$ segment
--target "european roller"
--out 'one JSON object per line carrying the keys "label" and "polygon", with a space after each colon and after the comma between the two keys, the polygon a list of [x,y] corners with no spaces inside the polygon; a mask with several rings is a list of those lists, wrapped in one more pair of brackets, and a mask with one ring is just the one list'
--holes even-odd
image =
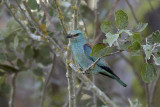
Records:
{"label": "european roller", "polygon": [[[74,57],[76,61],[82,69],[83,70],[87,69],[87,68],[97,60],[97,58],[90,56],[92,49],[90,45],[86,43],[88,42],[87,41],[84,36],[80,30],[71,30],[67,36],[65,37],[70,38],[72,51]],[[107,66],[101,58],[96,64],[95,66],[91,68],[88,72],[91,73],[96,74],[98,73],[109,77],[116,80],[119,83],[125,87],[128,86],[122,81],[121,81],[119,77],[108,67]]]}

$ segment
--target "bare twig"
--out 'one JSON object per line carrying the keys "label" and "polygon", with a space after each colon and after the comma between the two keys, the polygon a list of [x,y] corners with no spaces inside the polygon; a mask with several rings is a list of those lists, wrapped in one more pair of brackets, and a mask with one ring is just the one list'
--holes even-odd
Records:
{"label": "bare twig", "polygon": [[144,84],[144,83],[141,78],[137,72],[137,70],[136,70],[134,65],[127,57],[122,54],[119,55],[122,57],[129,65],[130,63],[131,68],[132,66],[133,72],[137,78],[139,82],[143,89],[145,89]]}
{"label": "bare twig", "polygon": [[80,0],[76,0],[76,9],[74,9],[74,17],[73,28],[74,30],[77,29],[78,19],[78,13],[80,2]]}
{"label": "bare twig", "polygon": [[138,20],[135,14],[134,10],[132,6],[129,2],[130,1],[126,0],[127,3],[130,9],[135,20],[138,25]]}
{"label": "bare twig", "polygon": [[82,20],[84,25],[84,29],[86,34],[86,38],[89,43],[89,38],[87,29],[86,24],[81,13],[80,12],[79,10],[79,16],[80,16]]}
{"label": "bare twig", "polygon": [[[94,23],[94,34],[93,38],[95,39],[97,34],[97,30],[98,16],[98,11],[97,0],[94,0],[94,16],[95,14]],[[93,93],[93,107],[97,107],[97,99],[95,93]],[[92,80],[95,85],[96,85],[95,80],[95,75],[92,75]],[[94,42],[93,41],[93,43],[94,43]]]}
{"label": "bare twig", "polygon": [[46,6],[43,1],[42,3],[42,0],[40,0],[40,4],[48,20],[51,24],[52,30],[54,32],[54,36],[58,41],[58,45],[59,43],[62,48],[63,46],[63,44],[61,40],[60,41],[60,37],[57,32],[53,22],[51,19],[51,16],[50,16]]}
{"label": "bare twig", "polygon": [[[68,85],[69,99],[69,107],[75,107],[76,105],[76,104],[75,89],[73,73],[69,65],[69,63],[68,63],[71,56],[70,47],[71,44],[70,39],[67,47],[66,63],[66,67],[67,71],[66,76],[68,80]],[[77,0],[76,3],[76,9],[74,9],[74,15],[73,24],[73,28],[74,30],[77,29],[78,17],[78,10],[80,2],[80,0]],[[55,0],[55,4],[56,2],[56,0]],[[58,10],[58,5],[57,8]]]}
{"label": "bare twig", "polygon": [[11,92],[9,104],[9,107],[13,107],[15,96],[16,85],[16,81],[17,73],[13,73],[15,74],[12,74],[11,87]]}
{"label": "bare twig", "polygon": [[13,7],[13,9],[11,8],[10,7],[10,2],[7,0],[5,1],[4,2],[4,3],[15,19],[26,31],[27,33],[32,39],[40,41],[42,40],[41,37],[42,36],[43,37],[48,40],[58,49],[63,53],[64,53],[63,49],[60,48],[59,45],[57,45],[53,39],[48,36],[46,36],[41,32],[40,31],[36,26],[35,29],[39,32],[41,36],[35,35],[36,34],[31,33],[30,29],[29,28],[18,16],[16,12],[12,12],[15,11]]}
{"label": "bare twig", "polygon": [[56,58],[56,55],[54,54],[52,65],[50,72],[48,73],[46,78],[45,81],[42,91],[42,94],[40,103],[40,107],[43,107],[43,104],[45,100],[45,95],[47,86],[50,79],[54,70]]}
{"label": "bare twig", "polygon": [[97,0],[94,0],[94,8],[95,6],[94,11],[94,17],[95,15],[94,22],[94,34],[93,39],[95,39],[97,34],[97,30],[98,18],[98,8],[97,4],[98,4]]}
{"label": "bare twig", "polygon": [[154,11],[153,4],[152,6],[151,0],[148,0],[148,2],[150,6],[152,11]]}
{"label": "bare twig", "polygon": [[110,19],[113,14],[113,12],[117,6],[120,0],[116,0],[112,7],[112,8],[109,12],[106,18],[108,21]]}
{"label": "bare twig", "polygon": [[109,99],[110,98],[106,96],[99,88],[95,86],[96,85],[92,83],[86,76],[81,73],[79,73],[83,71],[79,71],[73,64],[74,63],[70,63],[69,65],[76,73],[76,74],[79,78],[87,87],[87,88],[97,95],[97,96],[104,104],[108,104],[109,106],[110,107],[116,107],[116,105]]}
{"label": "bare twig", "polygon": [[145,83],[145,91],[147,100],[147,104],[148,106],[146,107],[151,107],[150,97],[149,90],[149,84],[147,83]]}
{"label": "bare twig", "polygon": [[[84,83],[81,83],[80,86],[79,86],[77,91],[76,92],[76,96],[78,96],[81,91],[83,87]],[[67,101],[63,106],[63,107],[67,107],[69,103],[69,100],[67,100]]]}
{"label": "bare twig", "polygon": [[54,0],[55,4],[56,4],[56,8],[59,14],[59,19],[63,29],[64,35],[67,35],[67,31],[65,27],[65,25],[63,21],[63,17],[62,12],[59,6],[59,2],[56,1],[58,0]]}
{"label": "bare twig", "polygon": [[[93,107],[97,107],[97,100],[96,95],[97,94],[93,93]],[[93,84],[97,85],[96,84],[96,80],[95,75],[92,75],[92,80]]]}

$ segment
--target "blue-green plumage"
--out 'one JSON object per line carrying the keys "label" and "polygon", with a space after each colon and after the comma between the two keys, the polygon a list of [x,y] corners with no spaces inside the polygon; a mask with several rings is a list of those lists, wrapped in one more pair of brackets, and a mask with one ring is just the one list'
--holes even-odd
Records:
{"label": "blue-green plumage", "polygon": [[[88,45],[86,40],[81,31],[77,30],[74,30],[70,31],[68,36],[66,37],[69,38],[70,38],[71,44],[72,52],[76,61],[83,70],[85,70],[87,68],[97,60],[97,58],[93,57],[90,56],[91,51],[91,47]],[[106,65],[102,59],[100,59],[98,63],[95,66],[95,67],[88,71],[91,73],[95,73],[93,74],[99,73],[103,75],[107,76],[118,81],[119,83],[125,87],[128,86],[123,82],[122,82],[118,76],[108,67]]]}

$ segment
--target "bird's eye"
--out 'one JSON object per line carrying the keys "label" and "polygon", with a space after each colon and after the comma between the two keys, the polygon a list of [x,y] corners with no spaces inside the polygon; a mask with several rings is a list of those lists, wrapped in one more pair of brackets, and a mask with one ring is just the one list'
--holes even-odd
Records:
{"label": "bird's eye", "polygon": [[76,37],[79,36],[79,33],[78,33],[72,36]]}

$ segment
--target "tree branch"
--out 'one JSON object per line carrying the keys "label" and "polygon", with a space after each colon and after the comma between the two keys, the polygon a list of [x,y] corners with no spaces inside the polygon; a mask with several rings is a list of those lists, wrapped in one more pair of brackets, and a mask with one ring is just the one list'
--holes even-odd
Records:
{"label": "tree branch", "polygon": [[42,94],[40,102],[40,107],[43,107],[43,104],[45,100],[45,95],[47,86],[49,81],[51,77],[55,67],[56,55],[54,54],[52,65],[51,69],[46,78],[45,81],[42,91]]}
{"label": "tree branch", "polygon": [[112,8],[109,12],[106,19],[109,20],[113,14],[113,12],[117,6],[120,0],[116,0],[112,7]]}
{"label": "tree branch", "polygon": [[11,85],[11,92],[9,104],[9,107],[13,107],[15,95],[16,85],[16,81],[17,73],[13,73],[15,74],[12,74]]}
{"label": "tree branch", "polygon": [[138,20],[136,16],[132,6],[129,2],[130,1],[126,0],[127,3],[130,9],[135,20],[138,25]]}
{"label": "tree branch", "polygon": [[79,78],[87,87],[87,88],[97,95],[97,96],[104,104],[108,104],[109,107],[116,107],[116,105],[109,99],[110,98],[106,96],[99,88],[95,86],[96,85],[92,83],[86,76],[79,72],[83,72],[79,70],[72,64],[74,63],[70,63],[69,66],[74,70],[72,71],[76,72],[76,74]]}
{"label": "tree branch", "polygon": [[59,6],[59,2],[56,1],[58,0],[54,0],[55,4],[56,4],[56,8],[58,12],[59,16],[59,19],[63,29],[64,35],[67,35],[67,31],[65,27],[65,25],[63,21],[63,17],[62,12]]}

